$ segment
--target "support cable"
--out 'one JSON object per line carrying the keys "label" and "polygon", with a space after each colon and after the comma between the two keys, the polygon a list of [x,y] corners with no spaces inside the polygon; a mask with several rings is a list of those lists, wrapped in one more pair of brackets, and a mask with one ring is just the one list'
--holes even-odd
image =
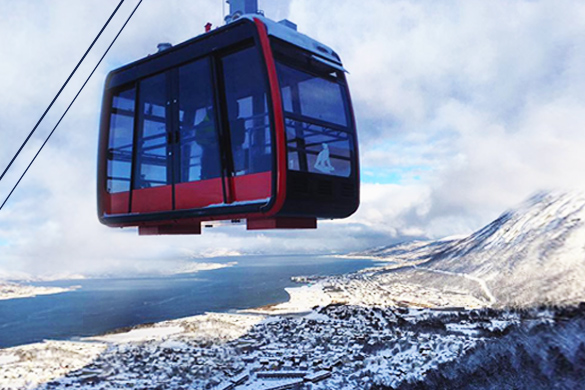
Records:
{"label": "support cable", "polygon": [[112,47],[141,4],[143,0],[139,0],[136,6],[123,25],[94,68],[71,102],[57,123],[47,137],[29,164],[0,207],[0,211],[7,202],[32,165],[49,140],[72,106],[97,69]]}
{"label": "support cable", "polygon": [[91,44],[77,64],[69,76],[38,121],[18,150],[8,165],[0,176],[0,182],[2,180],[34,133],[47,114],[80,66],[110,22],[113,18],[125,0],[121,0],[102,28],[97,35]]}

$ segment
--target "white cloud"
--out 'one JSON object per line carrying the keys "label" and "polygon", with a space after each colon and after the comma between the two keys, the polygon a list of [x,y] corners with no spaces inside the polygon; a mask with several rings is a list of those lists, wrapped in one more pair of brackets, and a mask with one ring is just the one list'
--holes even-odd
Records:
{"label": "white cloud", "polygon": [[[291,17],[316,37],[337,49],[350,72],[349,76],[358,118],[364,169],[370,171],[408,167],[428,168],[416,173],[428,189],[428,196],[418,201],[429,211],[422,217],[415,213],[408,223],[419,226],[425,235],[436,236],[447,230],[467,230],[477,228],[533,192],[543,188],[580,186],[583,182],[581,171],[585,163],[583,121],[585,98],[582,93],[585,71],[581,65],[585,54],[585,45],[580,37],[585,33],[585,5],[571,1],[391,1],[373,0],[365,3],[298,0],[292,4]],[[393,201],[396,195],[388,194],[388,207],[379,210],[391,224],[394,218]],[[402,187],[414,188],[406,175]]]}
{"label": "white cloud", "polygon": [[[261,2],[260,7],[276,20],[288,17],[304,32],[337,49],[350,73],[349,77],[359,128],[364,179],[361,210],[348,221],[321,221],[318,231],[270,232],[246,232],[240,227],[223,227],[204,232],[204,237],[137,237],[134,231],[124,232],[99,226],[95,210],[95,158],[102,84],[108,70],[155,52],[158,42],[178,43],[201,33],[207,20],[218,26],[222,17],[221,2],[171,0],[145,2],[57,133],[6,208],[0,212],[0,268],[41,273],[69,271],[73,273],[165,267],[192,254],[223,250],[283,252],[350,250],[412,237],[435,237],[470,232],[540,188],[576,186],[583,182],[585,134],[585,66],[585,5],[575,1],[486,1],[341,0]],[[25,0],[0,3],[0,36],[5,37],[0,48],[0,107],[0,168],[4,167],[118,1],[88,0],[82,2]],[[33,150],[69,101],[64,97],[6,182],[0,185],[0,194],[5,194]],[[118,27],[135,2],[127,2],[113,24]],[[79,75],[86,75],[99,56],[93,53]],[[84,77],[77,77],[64,95],[70,98]],[[106,47],[106,39],[98,45],[98,53]],[[111,40],[114,28],[105,35]]]}

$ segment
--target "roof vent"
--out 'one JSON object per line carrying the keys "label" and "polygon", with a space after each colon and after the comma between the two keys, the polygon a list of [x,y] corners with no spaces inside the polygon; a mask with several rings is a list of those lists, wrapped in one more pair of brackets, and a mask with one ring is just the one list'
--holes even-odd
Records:
{"label": "roof vent", "polygon": [[262,12],[258,10],[258,0],[227,0],[230,6],[230,14],[225,17],[225,22],[230,23],[240,19],[242,15],[249,14],[262,14]]}
{"label": "roof vent", "polygon": [[158,50],[158,53],[162,52],[171,48],[172,46],[172,44],[167,42],[163,43],[159,43],[157,46]]}
{"label": "roof vent", "polygon": [[289,20],[287,19],[285,19],[278,22],[278,23],[294,30],[297,31],[297,25]]}

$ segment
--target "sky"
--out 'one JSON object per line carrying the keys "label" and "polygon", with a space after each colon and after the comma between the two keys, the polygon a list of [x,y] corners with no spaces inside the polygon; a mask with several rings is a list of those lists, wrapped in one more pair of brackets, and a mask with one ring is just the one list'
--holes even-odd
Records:
{"label": "sky", "polygon": [[[272,20],[291,19],[301,31],[337,50],[348,74],[357,122],[362,170],[361,207],[349,220],[319,221],[319,230],[247,232],[243,227],[220,227],[204,231],[203,236],[139,237],[135,229],[112,229],[101,225],[97,219],[95,191],[99,114],[104,79],[108,71],[155,52],[160,41],[176,44],[202,33],[206,22],[222,25],[223,0],[145,0],[48,145],[0,215],[0,277],[89,275],[151,272],[181,267],[186,262],[203,257],[241,253],[340,253],[416,239],[431,239],[471,233],[538,191],[582,187],[585,162],[585,2],[558,0],[365,0],[259,0],[260,6]],[[119,1],[115,0],[1,0],[0,5],[0,168],[4,168]],[[104,35],[0,187],[2,201],[138,0],[127,0]]]}

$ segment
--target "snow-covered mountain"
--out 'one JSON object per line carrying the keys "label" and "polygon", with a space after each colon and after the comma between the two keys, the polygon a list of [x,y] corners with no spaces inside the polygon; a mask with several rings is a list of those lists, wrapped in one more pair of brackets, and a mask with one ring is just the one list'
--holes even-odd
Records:
{"label": "snow-covered mountain", "polygon": [[[459,277],[476,282],[485,297],[495,306],[530,306],[544,304],[568,304],[585,301],[585,192],[541,192],[517,208],[506,212],[490,224],[468,237],[430,242],[417,242],[374,249],[361,254],[395,262],[391,269],[402,267],[402,277],[416,280],[418,275],[426,282],[438,287],[452,282]],[[383,273],[377,273],[381,278]]]}

